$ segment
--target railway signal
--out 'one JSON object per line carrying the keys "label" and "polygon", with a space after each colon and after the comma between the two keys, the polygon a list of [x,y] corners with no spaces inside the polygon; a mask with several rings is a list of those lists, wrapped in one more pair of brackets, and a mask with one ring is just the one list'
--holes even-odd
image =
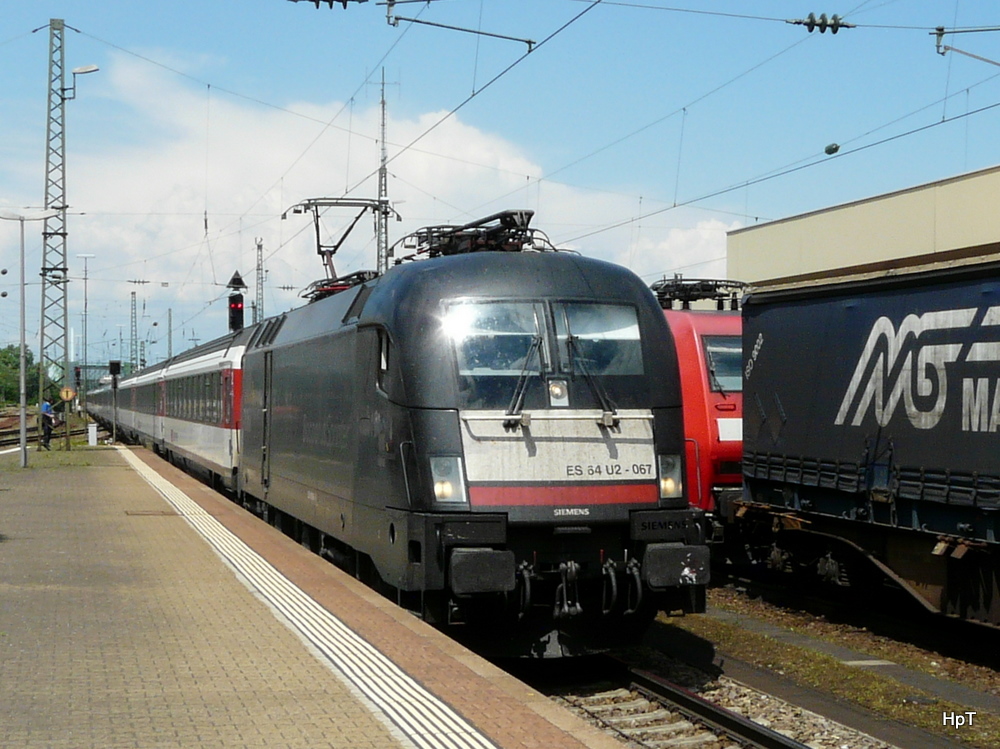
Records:
{"label": "railway signal", "polygon": [[244,327],[244,298],[242,293],[234,293],[229,296],[228,308],[229,312],[229,328],[230,332],[236,332],[240,330]]}
{"label": "railway signal", "polygon": [[244,326],[244,299],[242,291],[247,288],[239,272],[235,271],[226,287],[231,291],[228,302],[228,312],[229,332],[235,332],[242,330]]}

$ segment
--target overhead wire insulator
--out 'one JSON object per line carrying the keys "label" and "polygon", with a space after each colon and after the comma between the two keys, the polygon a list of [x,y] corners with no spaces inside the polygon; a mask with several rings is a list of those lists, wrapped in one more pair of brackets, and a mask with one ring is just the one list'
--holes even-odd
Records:
{"label": "overhead wire insulator", "polygon": [[[349,0],[304,0],[308,2],[312,2],[318,10],[320,7],[321,3],[325,3],[331,10],[333,8],[334,2],[340,3],[345,10]],[[355,2],[367,2],[367,0],[352,0]],[[292,2],[298,2],[301,0],[289,0]]]}
{"label": "overhead wire insulator", "polygon": [[854,28],[855,25],[844,21],[839,15],[835,14],[829,18],[825,13],[821,14],[817,17],[815,13],[811,13],[804,19],[795,19],[787,21],[787,23],[798,25],[804,25],[809,33],[817,29],[823,34],[828,28],[832,34],[836,34],[842,28]]}

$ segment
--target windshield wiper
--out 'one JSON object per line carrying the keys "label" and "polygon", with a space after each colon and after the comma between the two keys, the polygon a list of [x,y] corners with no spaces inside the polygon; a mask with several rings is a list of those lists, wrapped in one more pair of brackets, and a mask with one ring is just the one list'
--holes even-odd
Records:
{"label": "windshield wiper", "polygon": [[[589,371],[584,362],[584,358],[579,350],[578,337],[573,335],[567,335],[567,348],[569,355],[569,362],[571,370],[575,371],[577,362],[593,393],[598,400],[602,410],[601,423],[605,426],[613,426],[617,421],[617,410],[607,393],[598,381]],[[574,351],[577,356],[574,360]]]}
{"label": "windshield wiper", "polygon": [[717,376],[715,366],[714,358],[710,350],[706,350],[706,355],[711,383],[724,398],[728,398],[728,395]]}
{"label": "windshield wiper", "polygon": [[[533,337],[525,357],[525,361],[521,371],[513,393],[512,398],[505,415],[509,417],[520,416],[523,406],[530,364],[533,356],[540,351],[542,340],[540,334]],[[513,419],[509,418],[504,421],[505,426],[513,426],[519,423],[523,423],[524,419]]]}

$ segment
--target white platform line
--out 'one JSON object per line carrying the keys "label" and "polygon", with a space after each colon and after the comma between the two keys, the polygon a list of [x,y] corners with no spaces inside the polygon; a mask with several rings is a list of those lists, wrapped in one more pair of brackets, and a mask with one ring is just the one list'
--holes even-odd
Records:
{"label": "white platform line", "polygon": [[130,465],[186,519],[251,589],[271,606],[289,626],[315,648],[337,675],[372,704],[415,745],[429,749],[495,749],[495,745],[446,704],[425,689],[384,655],[305,593],[181,491],[124,448],[118,447],[119,451]]}

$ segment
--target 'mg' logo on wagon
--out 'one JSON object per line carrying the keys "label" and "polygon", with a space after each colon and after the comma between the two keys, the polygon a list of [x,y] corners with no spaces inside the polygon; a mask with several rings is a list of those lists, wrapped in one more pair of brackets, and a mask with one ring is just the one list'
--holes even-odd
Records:
{"label": "'mg' logo on wagon", "polygon": [[[889,317],[881,317],[874,323],[837,414],[834,424],[860,425],[871,408],[879,426],[887,426],[901,401],[911,425],[918,429],[930,429],[936,426],[945,410],[947,398],[947,365],[958,361],[964,346],[969,346],[964,362],[1000,362],[1000,340],[965,342],[966,336],[959,342],[946,332],[971,328],[978,308],[931,311],[922,315],[908,315],[896,329]],[[963,431],[996,431],[1000,426],[1000,379],[996,380],[991,403],[990,378],[963,378]],[[985,311],[979,330],[984,332],[988,326],[1000,326],[1000,307],[991,307]]]}

